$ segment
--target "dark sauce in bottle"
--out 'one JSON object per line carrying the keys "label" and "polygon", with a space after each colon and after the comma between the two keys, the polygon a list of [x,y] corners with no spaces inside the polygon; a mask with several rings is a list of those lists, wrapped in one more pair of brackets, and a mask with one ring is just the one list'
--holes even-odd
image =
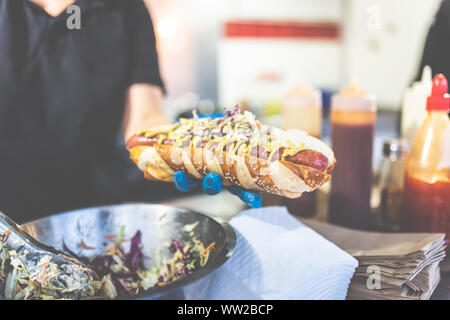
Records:
{"label": "dark sauce in bottle", "polygon": [[372,144],[374,129],[373,124],[357,125],[349,125],[336,123],[332,125],[332,143],[337,161],[332,178],[332,182],[330,204],[330,218],[332,222],[354,228],[368,228],[370,223],[370,216],[371,210],[370,203],[370,199],[372,183]]}
{"label": "dark sauce in bottle", "polygon": [[403,231],[412,232],[427,232],[446,233],[446,242],[448,243],[450,239],[450,181],[438,181],[431,183],[417,179],[406,174],[404,187],[403,216]]}
{"label": "dark sauce in bottle", "polygon": [[372,153],[374,129],[376,118],[376,109],[374,97],[365,95],[359,96],[344,96],[340,95],[333,97],[332,111],[330,116],[331,122],[331,134],[332,146],[336,159],[336,165],[332,175],[329,212],[329,220],[333,223],[352,228],[363,229],[370,229],[371,210],[370,201],[372,185]]}
{"label": "dark sauce in bottle", "polygon": [[304,192],[300,198],[294,199],[290,199],[286,198],[282,200],[290,213],[297,216],[306,217],[311,217],[315,215],[317,210],[317,190],[310,192]]}

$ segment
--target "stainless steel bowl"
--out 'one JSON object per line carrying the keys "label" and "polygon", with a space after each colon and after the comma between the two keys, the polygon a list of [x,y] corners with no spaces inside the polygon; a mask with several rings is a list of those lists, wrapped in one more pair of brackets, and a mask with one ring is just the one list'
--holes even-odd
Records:
{"label": "stainless steel bowl", "polygon": [[[63,244],[79,255],[90,257],[104,252],[105,236],[119,233],[120,229],[124,226],[126,236],[132,236],[138,229],[142,232],[143,254],[149,258],[157,249],[167,253],[168,245],[173,238],[183,241],[189,240],[189,234],[183,231],[184,226],[198,222],[195,233],[205,245],[215,242],[215,248],[211,252],[209,259],[206,265],[196,270],[188,276],[163,287],[154,288],[133,297],[122,296],[117,298],[126,299],[178,299],[191,298],[193,293],[206,288],[208,283],[208,275],[221,266],[230,257],[235,246],[236,238],[234,231],[229,224],[195,212],[168,206],[151,204],[123,204],[117,205],[87,208],[54,215],[22,225],[28,233],[42,243],[63,250]],[[85,245],[96,249],[86,249],[79,245],[83,241]]]}

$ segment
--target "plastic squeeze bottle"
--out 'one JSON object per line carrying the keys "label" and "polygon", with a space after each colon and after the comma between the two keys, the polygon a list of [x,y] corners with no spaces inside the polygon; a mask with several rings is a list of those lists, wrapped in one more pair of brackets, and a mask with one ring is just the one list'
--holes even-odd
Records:
{"label": "plastic squeeze bottle", "polygon": [[427,97],[431,94],[432,80],[432,72],[430,66],[425,66],[423,70],[421,81],[413,83],[412,87],[406,89],[403,99],[401,125],[401,132],[402,138],[408,141],[412,141],[416,135],[427,114],[426,111]]}
{"label": "plastic squeeze bottle", "polygon": [[446,233],[447,244],[450,236],[450,123],[448,115],[450,103],[447,80],[441,73],[434,77],[431,95],[428,97],[426,107],[427,115],[414,140],[411,150],[406,158],[402,218],[402,230],[410,232],[437,232]]}
{"label": "plastic squeeze bottle", "polygon": [[291,89],[283,99],[282,114],[282,126],[284,130],[297,129],[305,131],[309,134],[318,138],[321,136],[322,124],[322,99],[321,92],[311,86],[297,86]]}
{"label": "plastic squeeze bottle", "polygon": [[[295,129],[302,130],[315,137],[320,138],[322,127],[322,96],[320,91],[310,86],[304,85],[292,88],[284,98],[282,108],[282,126],[284,130]],[[316,214],[317,204],[317,190],[312,192],[303,194],[301,198],[295,199],[282,199],[291,214],[299,216],[308,217]]]}
{"label": "plastic squeeze bottle", "polygon": [[375,97],[359,87],[355,80],[350,87],[342,90],[332,98],[330,118],[331,122],[331,140],[336,159],[336,166],[331,181],[331,187],[329,213],[329,220],[334,223],[352,228],[363,229],[369,229],[370,225],[371,211],[370,201],[372,186],[372,155],[374,130],[376,119],[376,104]]}

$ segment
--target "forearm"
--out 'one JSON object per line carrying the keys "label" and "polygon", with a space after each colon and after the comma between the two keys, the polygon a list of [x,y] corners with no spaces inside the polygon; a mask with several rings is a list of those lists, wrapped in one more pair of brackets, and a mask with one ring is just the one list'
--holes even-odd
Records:
{"label": "forearm", "polygon": [[134,84],[128,89],[126,97],[126,106],[124,120],[124,137],[125,141],[138,131],[148,129],[156,126],[170,123],[171,121],[165,113],[163,105],[163,94],[161,88],[157,86],[146,84]]}

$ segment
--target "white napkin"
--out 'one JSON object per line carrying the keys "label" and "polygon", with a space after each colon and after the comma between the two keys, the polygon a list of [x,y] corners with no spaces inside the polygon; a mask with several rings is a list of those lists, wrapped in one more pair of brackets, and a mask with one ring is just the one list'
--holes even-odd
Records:
{"label": "white napkin", "polygon": [[189,299],[345,299],[350,281],[358,264],[357,260],[317,233],[294,218],[288,213],[285,207],[267,207],[260,209],[251,209],[242,212],[230,221],[236,232],[237,238],[236,248],[229,260],[219,269],[209,277],[209,285],[201,290],[190,290],[184,294]]}

